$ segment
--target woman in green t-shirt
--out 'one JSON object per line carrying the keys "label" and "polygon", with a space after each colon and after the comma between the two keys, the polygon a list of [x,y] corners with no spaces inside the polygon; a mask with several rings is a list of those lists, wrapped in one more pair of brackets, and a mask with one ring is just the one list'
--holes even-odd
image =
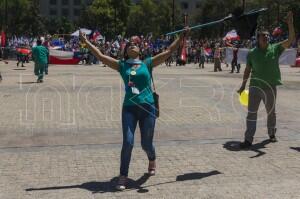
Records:
{"label": "woman in green t-shirt", "polygon": [[183,37],[189,32],[189,28],[186,28],[184,32],[163,52],[153,57],[150,57],[144,60],[140,60],[140,50],[135,38],[133,36],[124,49],[124,60],[118,60],[106,55],[102,54],[100,50],[90,43],[86,37],[80,31],[80,38],[97,58],[106,65],[120,73],[124,83],[126,92],[123,104],[122,113],[123,146],[122,144],[121,158],[120,175],[117,187],[118,190],[122,190],[126,189],[127,178],[128,174],[130,160],[134,142],[134,134],[137,124],[139,124],[141,135],[141,144],[148,157],[149,162],[148,167],[148,175],[155,175],[156,162],[155,161],[156,158],[155,151],[153,144],[153,138],[156,118],[155,114],[156,110],[154,104],[153,93],[151,87],[151,75],[153,67],[155,67],[165,62],[166,59],[170,57],[173,52],[178,48]]}

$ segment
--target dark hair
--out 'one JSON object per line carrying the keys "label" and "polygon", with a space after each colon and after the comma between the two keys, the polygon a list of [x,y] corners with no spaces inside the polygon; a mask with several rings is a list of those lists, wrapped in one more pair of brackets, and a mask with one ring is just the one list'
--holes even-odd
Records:
{"label": "dark hair", "polygon": [[[126,44],[124,49],[123,56],[124,60],[128,60],[129,58],[128,53],[127,55],[127,51],[131,44],[129,43],[131,42],[127,42],[127,44]],[[141,49],[139,52],[139,56],[141,57],[142,56]],[[137,45],[139,49],[141,48],[139,47],[141,46]]]}
{"label": "dark hair", "polygon": [[42,45],[42,42],[39,38],[37,41],[37,45]]}
{"label": "dark hair", "polygon": [[267,34],[267,35],[271,34],[266,30],[261,30],[257,31],[257,38],[258,36],[263,34],[263,35]]}
{"label": "dark hair", "polygon": [[266,35],[264,34],[270,35],[269,31],[265,30],[257,30],[256,33],[256,46],[259,47],[259,36],[262,35]]}
{"label": "dark hair", "polygon": [[124,49],[123,56],[124,60],[128,60],[129,58],[128,53],[127,55],[127,51],[130,45],[130,42],[126,42],[128,43],[126,44]]}

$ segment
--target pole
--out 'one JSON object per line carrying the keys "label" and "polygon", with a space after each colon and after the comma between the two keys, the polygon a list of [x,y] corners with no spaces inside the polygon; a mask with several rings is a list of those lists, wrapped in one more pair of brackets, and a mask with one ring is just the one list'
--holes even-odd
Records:
{"label": "pole", "polygon": [[[204,24],[197,25],[189,28],[191,29],[189,30],[197,29],[212,25],[225,21],[222,19],[220,20],[211,22]],[[182,32],[185,30],[183,29],[175,31],[168,33],[167,34],[167,35],[171,35]]]}
{"label": "pole", "polygon": [[115,33],[115,37],[117,33],[117,26],[116,28],[117,24],[116,26],[117,20],[117,8],[115,4],[115,8],[114,19],[114,26],[115,32],[114,30]]}
{"label": "pole", "polygon": [[5,0],[5,29],[4,27],[5,32],[7,32],[8,26],[8,9],[7,0]]}
{"label": "pole", "polygon": [[245,11],[245,0],[243,0],[243,4],[242,5],[243,11]]}
{"label": "pole", "polygon": [[174,32],[175,28],[175,0],[173,0],[172,7],[172,29]]}
{"label": "pole", "polygon": [[3,23],[4,25],[3,20],[4,16],[3,15],[4,12],[1,5],[0,16],[0,24],[1,22],[0,31],[1,31],[3,27]]}
{"label": "pole", "polygon": [[[216,21],[208,22],[210,23],[201,24],[191,27],[190,26],[190,30],[197,29],[213,25],[220,23],[221,23],[227,20],[232,19],[233,16],[231,15],[228,16],[222,19]],[[261,8],[261,9],[248,12],[249,13],[242,14],[245,15],[251,15],[266,11],[268,9],[266,8]],[[179,30],[167,33],[166,35],[171,35],[185,31],[183,30],[185,29],[180,29],[182,30]]]}
{"label": "pole", "polygon": [[277,1],[277,25],[281,24],[280,23],[280,1]]}
{"label": "pole", "polygon": [[187,26],[188,24],[188,14],[186,12],[184,15],[184,26]]}

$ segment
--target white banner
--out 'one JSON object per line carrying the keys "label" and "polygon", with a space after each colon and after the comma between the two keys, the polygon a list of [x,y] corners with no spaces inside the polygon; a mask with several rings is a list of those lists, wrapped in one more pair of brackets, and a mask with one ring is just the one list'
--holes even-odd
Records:
{"label": "white banner", "polygon": [[[291,48],[290,49],[286,49],[281,55],[279,59],[279,64],[282,65],[295,65],[297,52],[297,49]],[[248,52],[249,52],[249,49],[245,48],[239,48],[238,54],[238,58],[237,62],[241,64],[246,64]],[[230,64],[233,58],[233,48],[226,48],[226,54],[225,61]]]}

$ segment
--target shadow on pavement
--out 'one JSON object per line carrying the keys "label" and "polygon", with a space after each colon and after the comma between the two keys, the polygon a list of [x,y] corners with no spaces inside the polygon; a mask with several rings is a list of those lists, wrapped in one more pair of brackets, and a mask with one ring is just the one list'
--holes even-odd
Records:
{"label": "shadow on pavement", "polygon": [[[266,147],[266,145],[270,143],[269,139],[268,139],[258,143],[254,144],[248,149],[247,150],[253,151],[257,153],[255,156],[249,157],[252,158],[256,158],[264,155],[267,154],[259,149],[267,148]],[[230,141],[223,144],[223,148],[224,148],[230,151],[242,151],[245,149],[240,149],[239,144],[241,143],[237,141]]]}
{"label": "shadow on pavement", "polygon": [[[90,191],[93,193],[102,193],[111,192],[115,192],[119,191],[115,189],[116,184],[117,186],[118,177],[113,177],[110,181],[98,182],[94,181],[85,183],[79,185],[59,186],[50,187],[36,188],[29,188],[25,190],[28,191],[36,191],[55,190],[68,189],[72,189],[76,188],[83,189]],[[143,184],[149,179],[149,175],[145,174],[137,180],[134,180],[129,178],[128,181],[127,187],[129,190],[132,189],[138,189],[140,193],[144,193],[149,191],[144,189],[140,186]]]}
{"label": "shadow on pavement", "polygon": [[177,176],[176,181],[182,181],[193,180],[197,180],[208,177],[215,175],[222,174],[222,173],[216,170],[213,171],[212,171],[205,173],[189,173]]}
{"label": "shadow on pavement", "polygon": [[16,69],[12,69],[15,70],[27,70],[24,68],[14,68]]}
{"label": "shadow on pavement", "polygon": [[300,152],[300,147],[290,147],[290,149],[296,150],[296,151]]}
{"label": "shadow on pavement", "polygon": [[[138,179],[137,180],[129,179],[128,178],[127,189],[124,191],[128,191],[137,190],[138,193],[145,193],[149,192],[149,190],[145,188],[166,184],[175,183],[179,181],[198,180],[215,175],[221,174],[223,174],[218,171],[214,170],[206,173],[189,173],[177,176],[175,181],[171,181],[165,182],[149,185],[143,187],[142,185],[151,177],[146,173]],[[119,191],[115,189],[116,184],[117,186],[118,177],[113,177],[110,181],[98,182],[92,181],[94,182],[89,182],[78,185],[62,186],[47,187],[39,188],[29,188],[25,190],[28,191],[40,191],[51,190],[72,189],[76,188],[88,190],[94,194],[97,193],[118,192]]]}
{"label": "shadow on pavement", "polygon": [[29,81],[31,82],[18,82],[18,84],[34,84],[38,82]]}

